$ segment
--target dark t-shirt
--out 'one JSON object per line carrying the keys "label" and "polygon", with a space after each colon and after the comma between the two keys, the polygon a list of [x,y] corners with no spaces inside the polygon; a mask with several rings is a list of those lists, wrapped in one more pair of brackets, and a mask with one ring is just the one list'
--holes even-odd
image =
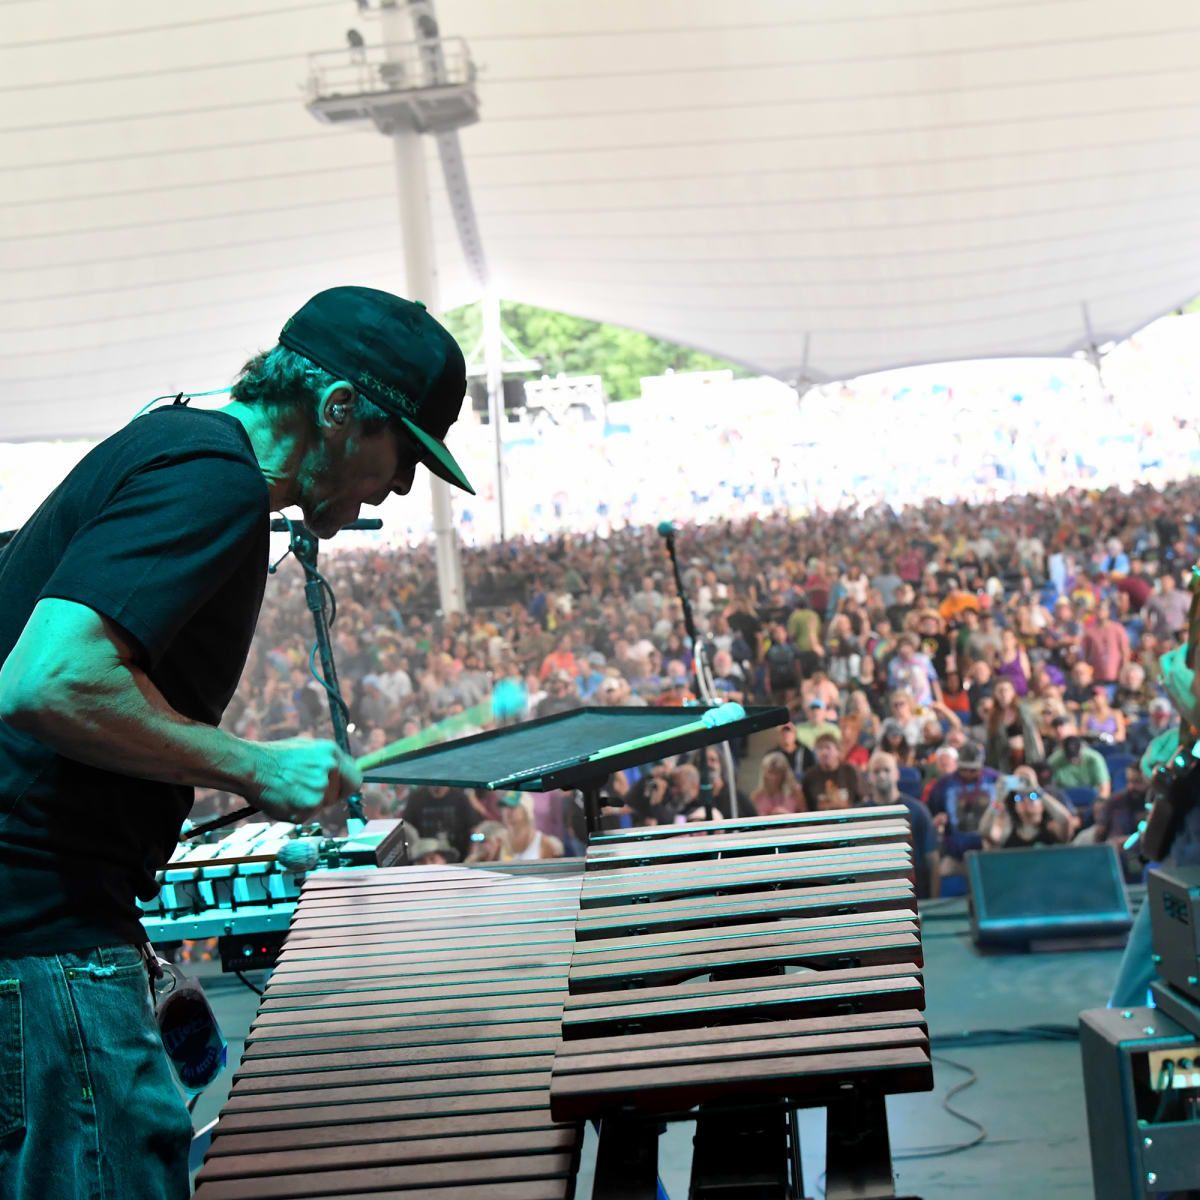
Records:
{"label": "dark t-shirt", "polygon": [[793,772],[799,780],[808,769],[816,764],[815,754],[806,746],[798,742],[794,751],[790,754],[784,751],[780,751],[788,761]]}
{"label": "dark t-shirt", "polygon": [[[912,843],[915,893],[918,899],[927,899],[931,894],[931,883],[928,856],[936,852],[938,847],[938,835],[930,815],[924,804],[902,794],[897,797],[896,803],[902,805],[907,809]],[[868,800],[861,803],[859,807],[872,806]]]}
{"label": "dark t-shirt", "polygon": [[857,806],[861,799],[861,787],[857,770],[847,763],[842,763],[832,771],[827,771],[818,766],[813,766],[804,773],[801,782],[803,792],[810,810],[834,809]]}
{"label": "dark t-shirt", "polygon": [[1027,848],[1037,845],[1060,845],[1061,839],[1055,835],[1053,827],[1053,820],[1048,813],[1043,813],[1042,819],[1028,836],[1022,831],[1022,827],[1014,821],[1010,833],[1003,844],[1003,848]]}
{"label": "dark t-shirt", "polygon": [[1147,793],[1144,789],[1134,790],[1127,788],[1115,794],[1108,802],[1100,801],[1096,818],[1097,840],[1105,840],[1116,837],[1126,840],[1137,828],[1140,821],[1145,819]]}
{"label": "dark t-shirt", "polygon": [[414,826],[422,837],[444,840],[464,858],[469,851],[471,831],[482,819],[472,805],[465,791],[460,788],[448,788],[442,796],[435,795],[431,787],[421,786],[413,790],[406,803],[403,814],[405,820]]}
{"label": "dark t-shirt", "polygon": [[769,674],[770,687],[775,691],[786,690],[797,686],[797,651],[789,642],[772,644],[766,653],[766,663]]}
{"label": "dark t-shirt", "polygon": [[749,658],[753,661],[757,661],[757,653],[758,639],[762,629],[762,624],[757,618],[747,612],[736,612],[729,615],[728,622],[731,629],[741,636],[749,651]]}
{"label": "dark t-shirt", "polygon": [[[0,662],[8,656],[40,598],[59,598],[84,605],[116,622],[134,642],[144,669],[174,710],[193,720],[215,726],[232,696],[246,659],[263,595],[269,543],[269,494],[249,440],[240,424],[228,415],[173,406],[141,417],[94,448],[46,500],[0,556]],[[156,895],[155,873],[168,861],[193,800],[193,788],[138,779],[70,761],[0,721],[0,957],[52,953],[145,940],[135,899]]]}

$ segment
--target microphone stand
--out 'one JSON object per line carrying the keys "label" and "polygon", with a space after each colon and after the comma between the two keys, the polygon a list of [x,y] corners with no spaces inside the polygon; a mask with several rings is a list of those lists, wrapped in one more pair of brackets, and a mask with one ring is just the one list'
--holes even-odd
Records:
{"label": "microphone stand", "polygon": [[[710,700],[703,674],[703,650],[697,632],[690,603],[683,582],[676,554],[674,527],[668,522],[663,522],[657,529],[664,538],[682,608],[685,629],[691,642],[693,657],[693,679],[697,697],[706,700]],[[703,747],[698,764],[700,784],[700,799],[703,804],[706,821],[712,821],[712,782],[707,760],[707,748]]]}
{"label": "microphone stand", "polygon": [[[324,605],[324,592],[328,588],[332,600],[332,590],[316,568],[320,539],[302,522],[272,521],[272,531],[279,523],[290,532],[290,550],[305,571],[305,598],[314,622],[317,650],[322,670],[321,681],[327,693],[335,741],[346,754],[351,755],[348,727],[348,709],[340,693],[330,636],[330,622]],[[347,833],[354,833],[365,824],[361,793],[356,793],[347,799]],[[379,519],[354,521],[348,528],[381,528],[383,523]]]}
{"label": "microphone stand", "polygon": [[[289,550],[301,565],[305,573],[305,599],[314,621],[317,653],[321,661],[322,673],[320,679],[327,693],[335,741],[344,752],[350,754],[348,730],[348,709],[340,694],[330,636],[330,620],[325,611],[324,592],[328,588],[332,600],[332,591],[316,567],[320,540],[304,523],[283,518],[271,520],[271,532],[289,532]],[[260,810],[249,804],[232,812],[203,823],[188,831],[180,840],[191,840],[235,822]],[[366,825],[361,794],[357,793],[348,798],[347,832],[352,833]],[[381,529],[383,521],[375,519],[358,519],[342,528],[347,529]]]}

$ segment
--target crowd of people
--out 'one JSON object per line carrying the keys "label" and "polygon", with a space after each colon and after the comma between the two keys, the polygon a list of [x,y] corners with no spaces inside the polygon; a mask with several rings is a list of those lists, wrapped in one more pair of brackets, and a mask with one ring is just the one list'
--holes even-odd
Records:
{"label": "crowd of people", "polygon": [[[1161,685],[1161,656],[1185,639],[1200,483],[1188,480],[1164,488],[1035,495],[979,506],[933,502],[895,512],[885,507],[682,527],[677,535],[684,580],[719,698],[784,705],[792,718],[767,740],[733,745],[734,762],[710,749],[711,798],[701,794],[697,760],[668,761],[613,776],[605,792],[605,822],[612,824],[662,823],[694,818],[710,803],[720,814],[789,812],[899,801],[911,809],[925,890],[935,894],[972,848],[1052,843],[1080,837],[1125,843],[1141,816],[1146,784],[1138,759],[1178,718]],[[662,539],[653,528],[629,528],[605,536],[500,544],[464,552],[467,614],[438,613],[433,552],[330,551],[322,567],[338,599],[334,651],[357,753],[446,729],[461,733],[589,705],[687,704],[694,699],[694,657]],[[430,861],[549,856],[580,851],[585,834],[580,797],[566,794],[495,794],[369,785],[365,797],[370,816],[406,816]],[[288,562],[269,585],[256,642],[225,724],[245,737],[328,736],[327,700],[309,668],[312,628],[298,565]],[[197,799],[197,819],[238,802],[209,792]]]}
{"label": "crowd of people", "polygon": [[[687,514],[700,522],[837,508],[854,501],[902,506],[931,496],[978,503],[1030,492],[1054,493],[1070,487],[1102,488],[1131,478],[1160,485],[1195,472],[1200,458],[1196,437],[1198,313],[1163,319],[1105,355],[1101,374],[1088,361],[1046,359],[965,362],[889,371],[801,390],[769,377],[735,377],[732,371],[680,372],[642,379],[642,396],[627,401],[540,408],[546,388],[595,393],[589,377],[533,381],[526,388],[527,406],[511,408],[503,428],[504,526],[510,535],[539,539],[655,523],[665,514]],[[495,542],[502,526],[494,429],[476,409],[465,406],[452,437],[456,453],[480,494],[455,498],[459,532],[466,546]],[[0,444],[0,530],[18,527],[42,500],[45,478],[63,476],[90,447],[82,442]],[[387,545],[406,546],[432,537],[430,506],[396,501],[383,509]]]}

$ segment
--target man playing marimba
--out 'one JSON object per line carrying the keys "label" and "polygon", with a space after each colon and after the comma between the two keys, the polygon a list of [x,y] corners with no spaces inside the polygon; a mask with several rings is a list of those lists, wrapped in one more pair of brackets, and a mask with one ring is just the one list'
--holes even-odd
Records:
{"label": "man playing marimba", "polygon": [[409,492],[418,463],[468,491],[470,486],[442,441],[458,414],[465,389],[464,357],[448,333],[419,305],[367,288],[336,288],[313,297],[284,327],[277,346],[247,363],[224,409],[200,412],[180,402],[137,419],[88,453],[0,555],[0,1172],[4,1200],[68,1200],[95,1195],[156,1199],[187,1196],[191,1124],[165,1059],[149,1000],[137,896],[150,897],[199,785],[238,793],[275,819],[299,820],[358,789],[361,772],[334,743],[298,739],[268,744],[245,742],[217,728],[245,662],[264,592],[270,511],[296,504],[317,536],[329,537],[358,516],[360,506]]}

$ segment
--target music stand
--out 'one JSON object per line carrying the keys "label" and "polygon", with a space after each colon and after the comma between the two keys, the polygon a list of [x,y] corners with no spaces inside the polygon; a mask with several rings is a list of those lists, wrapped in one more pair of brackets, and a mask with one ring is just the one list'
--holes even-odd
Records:
{"label": "music stand", "polygon": [[744,716],[708,728],[701,724],[705,706],[675,707],[586,707],[485,732],[407,753],[365,772],[364,782],[457,787],[484,790],[549,791],[559,789],[582,791],[589,836],[600,830],[599,788],[613,772],[788,723],[789,715],[784,707],[758,706],[744,709]]}

